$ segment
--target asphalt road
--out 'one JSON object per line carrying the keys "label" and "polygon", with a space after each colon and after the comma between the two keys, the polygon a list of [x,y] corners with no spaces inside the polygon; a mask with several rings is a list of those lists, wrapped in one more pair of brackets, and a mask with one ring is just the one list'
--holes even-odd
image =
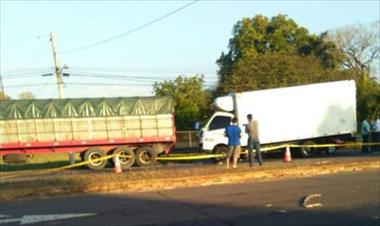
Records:
{"label": "asphalt road", "polygon": [[[364,171],[353,173],[337,174],[297,179],[292,179],[261,183],[257,182],[240,184],[220,185],[153,192],[85,195],[61,197],[57,198],[24,200],[9,202],[0,204],[0,225],[20,225],[21,221],[25,225],[88,226],[123,225],[216,225],[309,225],[359,225],[380,226],[380,171]],[[310,200],[311,203],[322,203],[321,207],[306,209],[299,205],[303,197],[317,192],[323,197]],[[61,215],[63,214],[89,214],[85,215]]]}

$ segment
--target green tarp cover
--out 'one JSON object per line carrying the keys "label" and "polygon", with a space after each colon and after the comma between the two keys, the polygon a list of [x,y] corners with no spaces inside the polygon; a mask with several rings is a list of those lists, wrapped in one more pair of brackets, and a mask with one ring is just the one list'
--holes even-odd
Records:
{"label": "green tarp cover", "polygon": [[67,99],[54,99],[32,100],[12,100],[0,101],[0,120],[21,119],[48,118],[96,117],[115,116],[140,115],[170,114],[174,112],[174,101],[169,97],[118,97],[116,98],[89,98]]}

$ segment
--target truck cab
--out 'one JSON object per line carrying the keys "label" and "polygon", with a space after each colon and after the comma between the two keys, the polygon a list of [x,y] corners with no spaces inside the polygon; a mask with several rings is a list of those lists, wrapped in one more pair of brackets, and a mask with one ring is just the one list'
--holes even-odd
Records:
{"label": "truck cab", "polygon": [[[230,125],[231,121],[234,116],[234,114],[227,112],[223,112],[217,111],[219,112],[215,112],[206,124],[202,129],[201,134],[201,142],[203,150],[210,153],[214,151],[217,146],[227,146],[228,140],[224,133],[227,126]],[[242,146],[246,145],[247,138],[244,132],[244,126],[239,123],[242,133],[241,142]]]}

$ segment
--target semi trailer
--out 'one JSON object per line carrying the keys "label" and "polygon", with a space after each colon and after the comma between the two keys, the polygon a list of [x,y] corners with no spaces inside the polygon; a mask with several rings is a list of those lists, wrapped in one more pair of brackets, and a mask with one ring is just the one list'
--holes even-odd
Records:
{"label": "semi trailer", "polygon": [[153,164],[156,160],[157,155],[163,152],[169,153],[171,149],[175,144],[176,138],[175,134],[176,130],[174,120],[174,101],[169,97],[119,97],[117,98],[94,98],[27,100],[8,100],[0,102],[0,154],[6,162],[16,161],[22,156],[27,156],[42,153],[79,153],[82,160],[89,161],[88,167],[92,169],[103,169],[107,164],[108,160],[96,160],[102,157],[112,154],[120,154],[120,161],[123,168],[130,167],[135,164],[142,166]]}

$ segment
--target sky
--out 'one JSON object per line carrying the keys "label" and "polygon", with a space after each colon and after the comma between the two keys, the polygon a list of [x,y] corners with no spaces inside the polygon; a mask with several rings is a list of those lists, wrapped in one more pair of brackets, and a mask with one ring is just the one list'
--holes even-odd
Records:
{"label": "sky", "polygon": [[[258,14],[270,17],[283,13],[314,34],[351,25],[371,23],[380,19],[380,0],[366,1],[300,1],[214,1],[210,0],[190,1],[76,1],[72,0],[40,1],[22,1],[0,0],[0,72],[3,82],[5,93],[15,99],[21,92],[29,91],[41,99],[58,97],[56,81],[55,76],[41,76],[53,72],[54,64],[51,44],[49,36],[50,32],[55,33],[57,52],[62,66],[67,65],[63,72],[71,75],[64,78],[64,90],[66,98],[87,97],[141,96],[153,96],[152,83],[173,79],[179,75],[189,76],[204,75],[206,87],[214,87],[217,81],[217,66],[215,62],[222,52],[228,51],[228,42],[232,35],[233,25],[244,17],[253,17]],[[88,48],[82,48],[105,40],[111,40],[102,44],[96,44]],[[186,5],[186,7],[170,15],[162,17]]]}

